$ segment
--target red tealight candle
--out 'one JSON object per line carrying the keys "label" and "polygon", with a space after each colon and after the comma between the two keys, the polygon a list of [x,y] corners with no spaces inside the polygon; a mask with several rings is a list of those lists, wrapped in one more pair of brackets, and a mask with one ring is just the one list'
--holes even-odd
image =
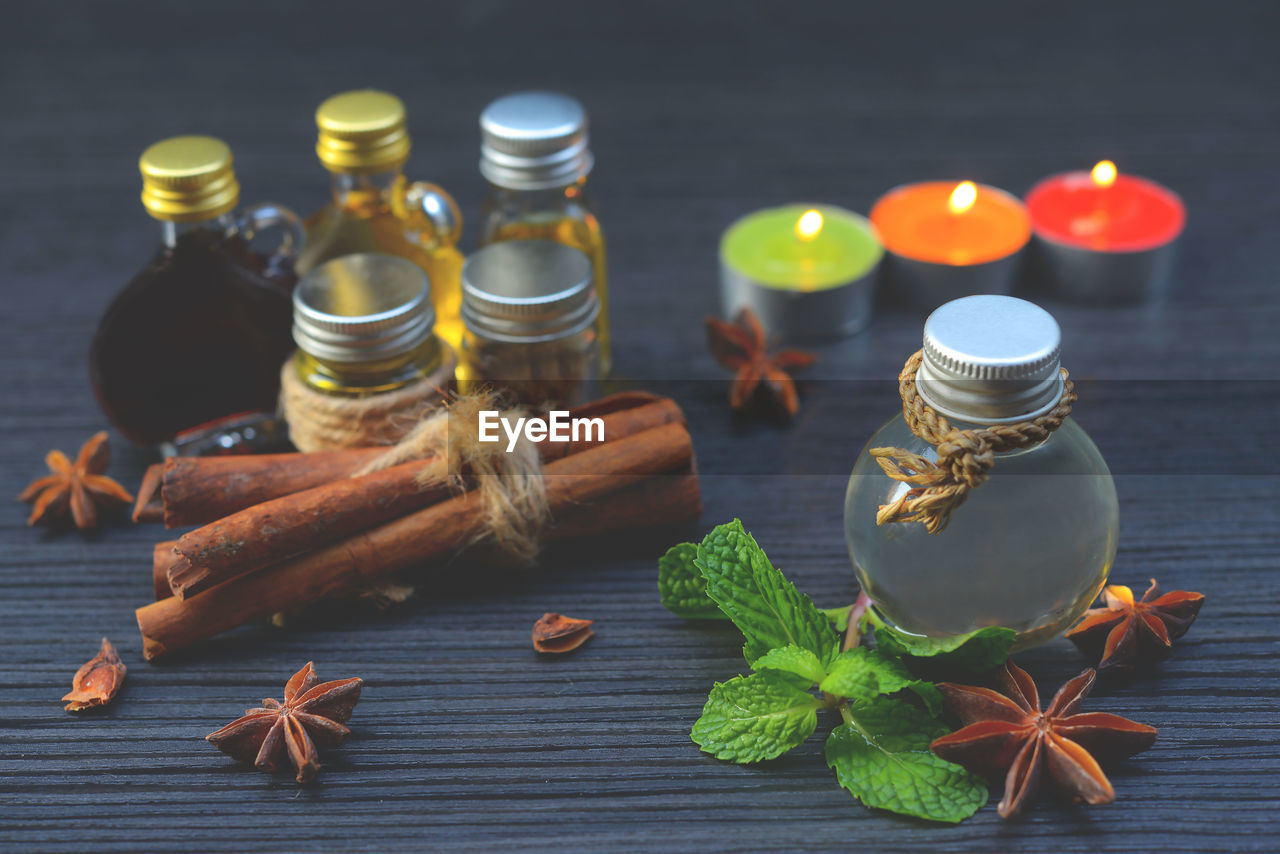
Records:
{"label": "red tealight candle", "polygon": [[1167,188],[1144,178],[1117,173],[1114,163],[1103,160],[1093,170],[1064,173],[1044,179],[1029,191],[1026,202],[1035,240],[1036,269],[1044,285],[1062,296],[1105,302],[1135,301],[1166,287],[1173,264],[1173,247],[1185,224],[1185,208],[1180,198]]}

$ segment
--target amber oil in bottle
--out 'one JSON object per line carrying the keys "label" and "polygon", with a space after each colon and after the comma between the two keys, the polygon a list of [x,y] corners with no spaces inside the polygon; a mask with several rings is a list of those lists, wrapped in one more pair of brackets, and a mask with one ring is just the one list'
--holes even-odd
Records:
{"label": "amber oil in bottle", "polygon": [[328,260],[354,253],[380,253],[405,258],[420,267],[429,277],[436,334],[455,348],[460,344],[463,329],[460,317],[460,276],[463,257],[456,245],[462,229],[462,218],[452,197],[440,187],[424,182],[409,182],[402,170],[411,150],[404,106],[398,98],[382,91],[364,90],[338,94],[322,103],[315,114],[318,128],[317,156],[331,174],[332,202],[306,218],[308,242],[297,263],[301,274]]}
{"label": "amber oil in bottle", "polygon": [[593,282],[600,308],[598,325],[601,373],[607,375],[611,367],[606,246],[604,235],[585,184],[595,161],[589,147],[587,114],[580,102],[566,95],[549,92],[526,92],[505,96],[491,103],[481,115],[482,148],[481,171],[491,186],[482,209],[480,246],[510,240],[550,240],[584,252],[592,262]]}

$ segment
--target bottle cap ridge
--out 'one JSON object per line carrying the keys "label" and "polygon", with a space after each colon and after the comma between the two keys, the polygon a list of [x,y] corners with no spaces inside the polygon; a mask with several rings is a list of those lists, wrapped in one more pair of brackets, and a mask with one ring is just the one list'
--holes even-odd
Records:
{"label": "bottle cap ridge", "polygon": [[595,161],[589,147],[588,118],[582,103],[567,95],[553,92],[533,91],[506,95],[490,103],[481,114],[480,123],[482,137],[480,170],[486,179],[497,186],[517,190],[535,190],[567,186],[589,175]]}
{"label": "bottle cap ridge", "polygon": [[411,148],[403,102],[392,94],[376,90],[355,90],[334,95],[320,104],[315,115],[318,132],[316,151],[321,162],[330,172],[364,174],[393,169],[403,165],[408,158]]}
{"label": "bottle cap ridge", "polygon": [[154,143],[143,152],[138,162],[143,184],[141,200],[148,213],[156,219],[175,222],[191,222],[211,219],[231,211],[239,201],[239,186],[234,171],[231,149],[224,142],[211,136],[189,135],[168,138]]}
{"label": "bottle cap ridge", "polygon": [[1002,295],[977,295],[954,300],[939,307],[926,320],[923,338],[923,359],[915,381],[926,403],[947,418],[982,424],[1010,423],[1034,418],[1051,411],[1061,397],[1064,386],[1060,374],[1061,330],[1050,313],[1030,302]]}

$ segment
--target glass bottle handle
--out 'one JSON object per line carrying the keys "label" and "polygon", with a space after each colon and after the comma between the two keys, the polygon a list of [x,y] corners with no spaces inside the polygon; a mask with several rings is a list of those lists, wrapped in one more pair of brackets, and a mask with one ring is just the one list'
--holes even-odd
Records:
{"label": "glass bottle handle", "polygon": [[254,237],[272,228],[280,228],[281,235],[279,244],[269,257],[271,263],[294,259],[305,243],[305,230],[301,219],[291,209],[272,203],[261,203],[245,209],[237,222],[237,227],[246,243],[252,242]]}
{"label": "glass bottle handle", "polygon": [[426,231],[434,235],[443,245],[452,246],[457,244],[461,235],[463,223],[460,211],[453,197],[441,187],[429,182],[418,181],[407,184],[395,196],[396,214],[417,230]]}

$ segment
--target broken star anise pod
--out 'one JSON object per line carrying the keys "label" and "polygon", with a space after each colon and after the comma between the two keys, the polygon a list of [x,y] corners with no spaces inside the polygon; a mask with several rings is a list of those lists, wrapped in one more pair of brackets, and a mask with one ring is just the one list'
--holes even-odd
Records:
{"label": "broken star anise pod", "polygon": [[532,632],[532,643],[535,650],[540,653],[563,654],[578,648],[595,634],[591,628],[594,621],[567,617],[557,613],[546,613],[534,624]]}
{"label": "broken star anise pod", "polygon": [[103,707],[112,702],[122,686],[127,670],[114,646],[104,637],[99,651],[95,657],[80,667],[73,678],[73,690],[62,697],[66,711],[79,712]]}
{"label": "broken star anise pod", "polygon": [[1032,799],[1045,769],[1056,784],[1078,800],[1091,804],[1111,803],[1115,797],[1113,788],[1094,757],[1121,758],[1146,750],[1156,739],[1157,729],[1108,713],[1076,713],[1095,682],[1096,672],[1090,668],[1061,687],[1045,711],[1041,711],[1036,686],[1028,674],[1009,660],[997,676],[1003,693],[983,687],[938,683],[948,709],[966,725],[958,731],[936,739],[930,747],[939,758],[957,763],[974,772],[992,775],[1007,771],[1004,793],[997,810],[1006,819],[1018,814]]}
{"label": "broken star anise pod", "polygon": [[793,349],[786,349],[770,351],[763,327],[753,310],[744,306],[733,324],[709,315],[705,320],[709,347],[714,358],[723,366],[736,372],[730,391],[730,404],[734,410],[743,410],[758,392],[763,391],[791,417],[798,413],[798,397],[794,381],[787,372],[812,365],[818,358],[813,354]]}
{"label": "broken star anise pod", "polygon": [[286,753],[296,770],[298,783],[308,783],[320,770],[317,747],[331,747],[340,744],[351,731],[344,725],[360,697],[363,679],[355,678],[320,683],[312,663],[308,662],[285,686],[283,703],[269,698],[262,700],[262,707],[247,710],[244,716],[208,735],[206,739],[232,758],[254,764],[258,769],[270,772],[275,770],[282,755]]}
{"label": "broken star anise pod", "polygon": [[27,524],[51,524],[63,518],[69,508],[71,517],[77,527],[82,530],[94,528],[98,523],[98,504],[105,506],[117,504],[127,505],[133,502],[133,496],[118,483],[103,474],[109,463],[108,434],[104,431],[92,436],[82,447],[73,464],[62,451],[52,450],[46,456],[46,463],[51,473],[32,482],[17,498],[23,502],[35,503]]}
{"label": "broken star anise pod", "polygon": [[1186,591],[1174,591],[1161,595],[1156,580],[1151,579],[1149,588],[1140,600],[1135,600],[1132,589],[1123,585],[1109,585],[1103,592],[1104,607],[1088,610],[1080,622],[1065,634],[1086,656],[1099,659],[1098,669],[1129,670],[1144,662],[1162,659],[1170,654],[1173,641],[1182,637],[1194,621],[1204,601],[1203,594]]}

